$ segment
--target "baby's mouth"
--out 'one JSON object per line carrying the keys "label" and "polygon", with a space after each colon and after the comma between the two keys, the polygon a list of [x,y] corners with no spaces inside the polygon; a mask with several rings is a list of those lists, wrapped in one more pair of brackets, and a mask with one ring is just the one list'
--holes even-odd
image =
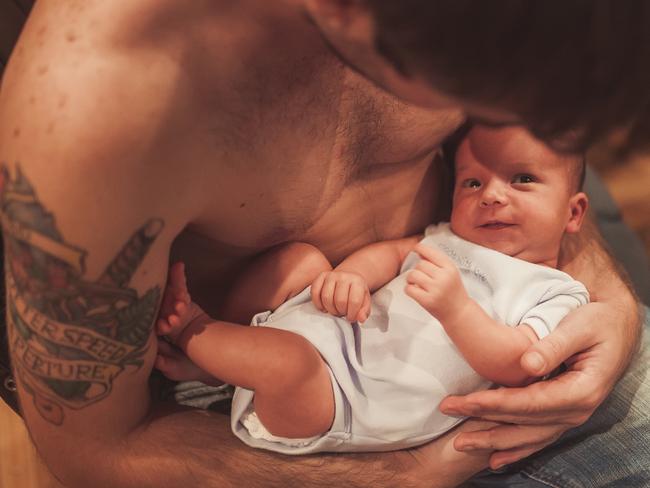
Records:
{"label": "baby's mouth", "polygon": [[514,226],[514,224],[504,222],[500,221],[489,221],[479,226],[479,227],[490,230],[498,230]]}

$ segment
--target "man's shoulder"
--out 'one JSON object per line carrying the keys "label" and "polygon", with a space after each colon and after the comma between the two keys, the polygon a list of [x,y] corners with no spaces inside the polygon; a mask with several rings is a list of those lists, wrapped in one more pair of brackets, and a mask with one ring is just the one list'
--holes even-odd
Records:
{"label": "man's shoulder", "polygon": [[[104,15],[120,21],[119,13],[101,5],[143,3],[139,0],[124,2],[108,2],[64,0],[60,2],[38,2],[6,71],[0,94],[0,162],[13,171],[20,167],[47,201],[97,202],[97,195],[105,195],[112,200],[129,202],[129,208],[144,207],[144,201],[157,201],[154,196],[170,190],[176,180],[173,176],[181,171],[179,159],[167,155],[178,124],[169,114],[171,101],[175,96],[179,66],[159,47],[146,48],[143,39],[129,40],[126,36],[118,42],[118,28],[104,23]],[[157,205],[154,214],[175,215],[179,213]],[[72,213],[60,206],[54,208],[59,214]],[[75,210],[80,214],[87,206],[79,203]],[[108,215],[113,209],[104,208]]]}
{"label": "man's shoulder", "polygon": [[144,41],[139,39],[132,42],[126,37],[118,42],[119,28],[110,24],[120,21],[120,12],[104,8],[100,4],[120,4],[145,3],[138,0],[131,2],[78,2],[68,0],[60,2],[38,2],[6,70],[0,95],[0,158],[5,161],[42,159],[43,153],[48,153],[51,159],[62,152],[69,165],[77,161],[96,161],[96,153],[133,152],[142,147],[142,143],[164,124],[170,98],[174,96],[175,82],[179,68],[165,53],[163,48],[143,49]]}

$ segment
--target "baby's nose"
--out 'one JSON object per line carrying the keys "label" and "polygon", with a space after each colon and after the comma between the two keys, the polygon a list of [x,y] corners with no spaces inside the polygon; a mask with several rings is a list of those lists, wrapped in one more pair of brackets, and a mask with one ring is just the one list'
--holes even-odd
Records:
{"label": "baby's nose", "polygon": [[507,198],[505,186],[501,183],[492,181],[485,185],[483,191],[481,195],[480,204],[481,207],[487,207],[497,205],[505,205],[507,202]]}

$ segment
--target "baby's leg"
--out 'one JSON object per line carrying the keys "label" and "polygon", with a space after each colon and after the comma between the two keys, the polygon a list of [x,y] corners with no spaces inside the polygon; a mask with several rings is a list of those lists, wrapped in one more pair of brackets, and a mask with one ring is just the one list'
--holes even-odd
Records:
{"label": "baby's leg", "polygon": [[295,438],[311,437],[326,432],[332,424],[335,408],[331,382],[327,366],[315,347],[303,337],[288,331],[266,327],[245,327],[235,324],[213,321],[204,323],[200,320],[192,323],[184,331],[179,340],[179,345],[198,367],[225,382],[255,391],[255,410],[262,423],[275,436]]}
{"label": "baby's leg", "polygon": [[231,322],[243,324],[248,324],[255,314],[263,311],[275,309],[290,298],[298,294],[313,282],[322,271],[330,271],[332,267],[326,257],[315,247],[309,244],[296,242],[282,245],[264,253],[254,261],[238,278],[227,297],[220,315],[222,319]]}
{"label": "baby's leg", "polygon": [[[271,433],[284,437],[310,437],[327,431],[334,417],[334,404],[331,381],[327,367],[317,350],[302,336],[286,331],[265,327],[244,327],[240,325],[212,319],[190,300],[186,287],[182,266],[175,265],[171,270],[162,308],[169,312],[166,316],[162,314],[157,324],[158,332],[166,334],[193,362],[194,375],[202,371],[225,382],[255,391],[255,408],[261,421]],[[172,366],[171,355],[158,359],[159,367],[169,377]],[[176,366],[177,373],[185,375],[185,369]]]}

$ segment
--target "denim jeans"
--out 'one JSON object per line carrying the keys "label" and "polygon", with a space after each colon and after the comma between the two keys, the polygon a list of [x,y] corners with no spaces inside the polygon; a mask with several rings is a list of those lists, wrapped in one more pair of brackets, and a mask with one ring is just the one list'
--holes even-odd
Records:
{"label": "denim jeans", "polygon": [[483,472],[461,486],[468,488],[506,487],[535,488],[549,487],[564,488],[650,488],[650,309],[646,308],[645,327],[641,349],[623,377],[608,398],[585,424],[567,432],[552,446],[501,473]]}

